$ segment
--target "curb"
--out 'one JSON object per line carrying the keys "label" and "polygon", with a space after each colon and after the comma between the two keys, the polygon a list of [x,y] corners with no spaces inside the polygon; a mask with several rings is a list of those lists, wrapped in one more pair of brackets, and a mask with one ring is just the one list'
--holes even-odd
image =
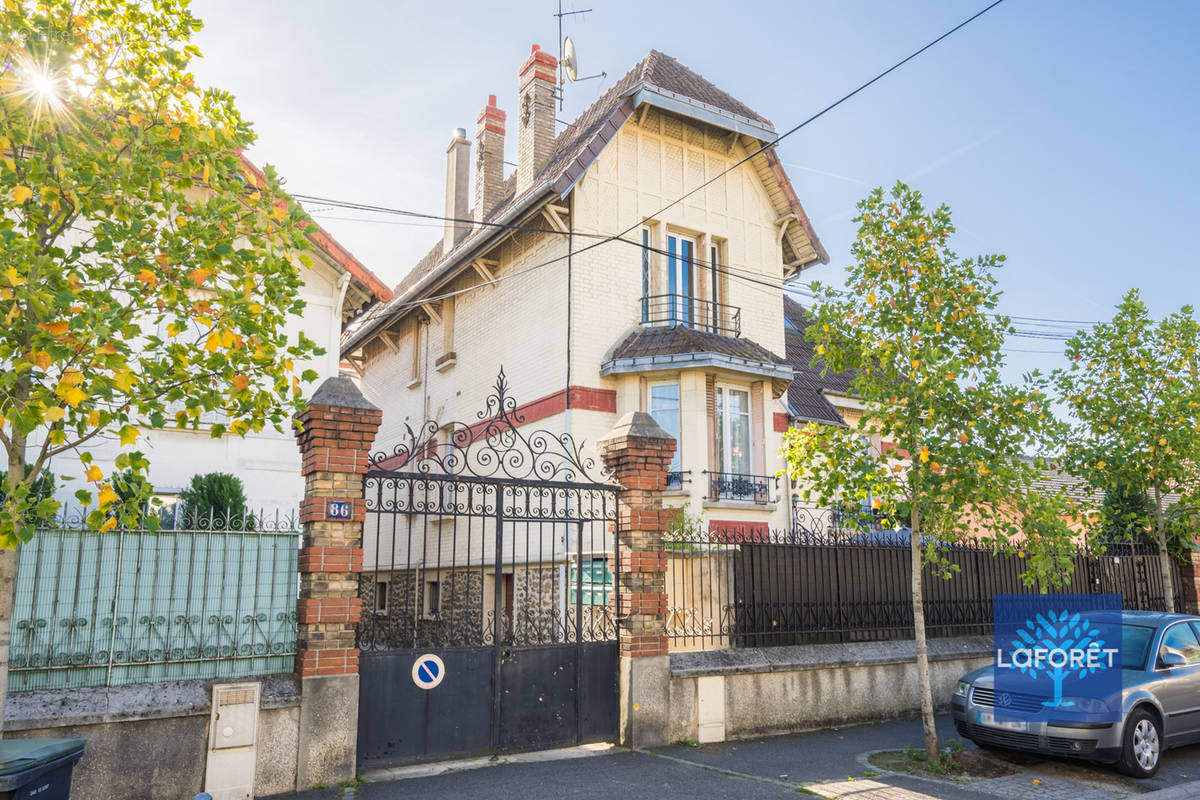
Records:
{"label": "curb", "polygon": [[1200,781],[1194,781],[1164,789],[1158,790],[1137,796],[1138,800],[1195,800],[1200,797]]}

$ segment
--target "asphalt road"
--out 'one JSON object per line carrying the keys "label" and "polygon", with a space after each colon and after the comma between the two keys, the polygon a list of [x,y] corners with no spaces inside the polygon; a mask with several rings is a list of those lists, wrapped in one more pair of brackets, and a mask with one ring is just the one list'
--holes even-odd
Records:
{"label": "asphalt road", "polygon": [[[1115,800],[1200,779],[1200,745],[1168,751],[1159,775],[1148,781],[1131,781],[1104,765],[1020,755],[1011,757],[1018,774],[967,787],[902,775],[878,774],[859,759],[864,752],[921,744],[920,724],[914,720],[898,721],[694,747],[675,745],[648,752],[618,752],[568,760],[505,764],[479,769],[397,781],[361,783],[353,793],[335,787],[282,796],[278,800],[329,800],[352,797],[363,800],[394,800],[425,797],[430,800],[579,798],[625,800],[681,800],[795,798],[806,793],[863,800],[996,800],[997,796],[1010,800]],[[950,718],[940,717],[937,724],[943,742],[955,737]]]}

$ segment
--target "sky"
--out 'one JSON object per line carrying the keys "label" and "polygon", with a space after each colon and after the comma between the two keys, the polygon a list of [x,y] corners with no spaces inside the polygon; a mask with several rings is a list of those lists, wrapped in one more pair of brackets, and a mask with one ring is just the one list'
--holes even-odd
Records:
{"label": "sky", "polygon": [[[1001,312],[1025,317],[1089,321],[1109,318],[1125,291],[1138,286],[1154,315],[1163,316],[1200,296],[1196,237],[1200,230],[1199,49],[1200,3],[1182,0],[1133,3],[1104,0],[1006,0],[977,21],[779,144],[794,187],[832,260],[806,271],[802,279],[841,284],[853,241],[855,204],[874,187],[902,179],[923,192],[929,205],[946,203],[953,209],[959,254],[1003,253]],[[491,93],[515,120],[518,68],[534,42],[555,52],[557,2],[330,2],[326,0],[194,0],[192,9],[206,24],[194,40],[205,56],[192,64],[199,83],[232,92],[259,135],[250,158],[275,165],[293,192],[437,214],[443,213],[446,145],[457,126],[474,136],[475,118]],[[567,85],[561,119],[571,120],[653,48],[671,55],[786,130],[984,7],[987,1],[879,0],[749,3],[564,0],[564,10],[593,9],[563,22],[579,53],[581,77],[605,71],[608,77]],[[391,286],[441,237],[441,225],[307,204],[308,209],[341,243]],[[1017,338],[1007,344],[1010,375],[1062,364],[1061,342]],[[507,159],[515,162],[516,135],[509,135]]]}

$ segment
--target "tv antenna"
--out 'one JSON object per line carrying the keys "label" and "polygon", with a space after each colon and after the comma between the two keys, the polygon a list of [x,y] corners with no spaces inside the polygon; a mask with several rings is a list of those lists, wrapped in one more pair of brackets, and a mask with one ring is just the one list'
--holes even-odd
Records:
{"label": "tv antenna", "polygon": [[578,76],[578,55],[573,41],[569,36],[563,37],[563,18],[567,16],[580,15],[591,12],[593,8],[564,12],[562,8],[562,0],[558,0],[558,10],[555,15],[558,21],[558,32],[559,54],[558,58],[559,72],[559,80],[557,90],[560,111],[563,109],[565,81],[573,83],[593,79],[607,77],[605,72],[583,77]]}

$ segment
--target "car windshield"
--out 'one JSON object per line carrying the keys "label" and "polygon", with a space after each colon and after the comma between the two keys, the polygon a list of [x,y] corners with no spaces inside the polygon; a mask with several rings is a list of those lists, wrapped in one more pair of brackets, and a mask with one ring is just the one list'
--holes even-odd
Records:
{"label": "car windshield", "polygon": [[1123,669],[1144,669],[1148,652],[1154,633],[1155,628],[1138,625],[1122,624],[1121,660]]}

